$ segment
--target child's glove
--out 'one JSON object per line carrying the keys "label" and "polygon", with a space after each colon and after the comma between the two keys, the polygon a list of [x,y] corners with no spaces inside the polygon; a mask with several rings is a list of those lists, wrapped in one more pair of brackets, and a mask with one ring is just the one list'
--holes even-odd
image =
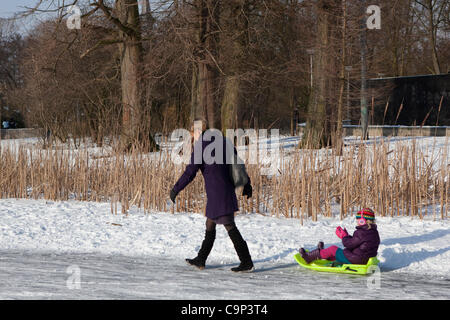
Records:
{"label": "child's glove", "polygon": [[342,239],[346,236],[348,236],[348,233],[346,229],[344,228],[343,230],[339,225],[336,229],[336,235],[341,239]]}

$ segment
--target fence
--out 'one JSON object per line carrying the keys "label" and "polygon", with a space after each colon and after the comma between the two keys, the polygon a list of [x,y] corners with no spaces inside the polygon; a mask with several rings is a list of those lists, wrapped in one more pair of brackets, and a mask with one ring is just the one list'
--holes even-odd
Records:
{"label": "fence", "polygon": [[0,138],[3,139],[22,139],[26,138],[39,137],[43,135],[43,129],[39,128],[22,128],[18,129],[0,129]]}
{"label": "fence", "polygon": [[[407,126],[395,125],[391,126],[387,125],[368,125],[368,131],[369,137],[372,136],[450,136],[450,126]],[[343,125],[344,136],[362,136],[362,131],[361,126],[357,125]],[[304,123],[298,125],[298,133],[302,133],[305,127]]]}

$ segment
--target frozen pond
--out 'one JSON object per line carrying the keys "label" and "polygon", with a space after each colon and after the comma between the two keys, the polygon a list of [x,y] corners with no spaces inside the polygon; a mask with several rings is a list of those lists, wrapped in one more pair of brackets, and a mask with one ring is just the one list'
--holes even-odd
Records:
{"label": "frozen pond", "polygon": [[0,299],[166,299],[170,300],[187,299],[222,299],[239,300],[268,299],[275,300],[296,299],[450,299],[450,277],[438,276],[422,276],[417,274],[394,271],[382,271],[370,276],[358,276],[338,274],[320,273],[304,269],[297,265],[293,259],[291,263],[282,263],[271,261],[255,260],[256,272],[248,274],[234,274],[229,269],[235,264],[222,264],[212,259],[208,262],[206,270],[200,271],[185,264],[183,260],[157,256],[139,257],[130,257],[122,255],[112,255],[69,253],[49,253],[14,250],[1,250],[0,255]]}

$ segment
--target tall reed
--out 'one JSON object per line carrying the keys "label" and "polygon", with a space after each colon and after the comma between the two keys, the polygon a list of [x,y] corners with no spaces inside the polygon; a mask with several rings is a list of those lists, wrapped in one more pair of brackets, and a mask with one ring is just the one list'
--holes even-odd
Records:
{"label": "tall reed", "polygon": [[[261,174],[263,165],[259,163],[247,166],[254,190],[252,198],[248,199],[239,196],[242,212],[249,212],[300,219],[301,224],[306,219],[316,220],[320,217],[330,217],[338,212],[340,218],[345,218],[364,206],[372,207],[379,216],[402,216],[419,217],[430,216],[443,219],[449,216],[449,155],[448,137],[438,154],[419,147],[415,139],[411,139],[409,143],[391,143],[382,141],[369,144],[360,144],[346,147],[342,156],[336,156],[331,149],[282,151],[280,155],[281,164],[275,175],[267,176]],[[168,149],[151,155],[133,151],[127,154],[118,153],[95,155],[88,149],[83,150],[45,149],[21,146],[15,149],[3,146],[0,150],[0,197],[60,200],[111,201],[111,213],[117,214],[120,203],[121,213],[127,214],[130,207],[135,206],[147,212],[160,211],[169,211],[168,192],[184,170],[184,166],[172,163]],[[177,197],[177,202],[170,212],[204,212],[206,201],[203,180],[199,173],[197,178]]]}

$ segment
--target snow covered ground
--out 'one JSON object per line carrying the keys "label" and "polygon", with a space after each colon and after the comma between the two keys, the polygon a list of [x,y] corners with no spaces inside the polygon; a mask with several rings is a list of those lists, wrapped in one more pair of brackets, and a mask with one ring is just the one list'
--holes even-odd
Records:
{"label": "snow covered ground", "polygon": [[[356,222],[350,217],[343,220],[319,217],[317,223],[307,219],[302,226],[298,219],[279,218],[255,214],[237,215],[237,224],[249,246],[257,270],[251,274],[233,274],[229,269],[239,263],[232,244],[224,228],[218,228],[217,238],[205,270],[198,271],[185,264],[184,259],[194,257],[203,239],[205,218],[199,214],[157,212],[146,214],[132,207],[128,215],[112,215],[110,203],[78,202],[74,201],[58,202],[42,200],[0,199],[0,299],[137,299],[365,299],[450,299],[450,220],[441,220],[438,208],[436,221],[433,215],[426,216],[423,221],[406,217],[378,218],[378,228],[381,239],[379,254],[381,272],[365,277],[350,275],[319,273],[301,268],[293,258],[299,247],[314,248],[320,239],[327,245],[341,245],[334,231],[339,224],[352,232]],[[431,159],[437,159],[435,165],[445,162],[450,163],[450,152],[443,152],[449,145],[448,137],[396,137],[370,139],[366,144],[378,143],[382,140],[393,145],[415,142]],[[270,141],[270,148],[279,146],[288,154],[297,151],[294,147],[299,141],[299,137],[282,137]],[[23,145],[39,147],[39,139],[0,140],[1,147]],[[346,145],[360,144],[358,137],[345,137]],[[104,151],[90,146],[88,151],[91,156],[99,155]],[[445,153],[448,159],[440,160]],[[334,214],[339,217],[339,207]]]}
{"label": "snow covered ground", "polygon": [[368,277],[320,273],[300,268],[293,259],[293,254],[302,246],[313,248],[320,239],[327,245],[340,244],[333,231],[338,224],[354,231],[355,221],[349,217],[343,221],[323,218],[316,222],[308,220],[301,226],[299,220],[264,216],[257,214],[237,215],[237,224],[248,243],[257,270],[251,274],[235,274],[228,270],[239,262],[232,244],[223,228],[218,228],[217,238],[205,270],[198,271],[185,264],[184,259],[195,256],[203,238],[205,218],[199,214],[176,213],[172,214],[163,212],[146,214],[133,207],[128,215],[111,215],[110,203],[76,202],[54,202],[42,200],[2,199],[0,206],[0,298],[7,299],[85,299],[109,298],[116,299],[301,299],[359,299],[367,296],[377,299],[450,299],[450,226],[448,220],[397,218],[378,218],[381,241],[379,255],[381,272]]}

